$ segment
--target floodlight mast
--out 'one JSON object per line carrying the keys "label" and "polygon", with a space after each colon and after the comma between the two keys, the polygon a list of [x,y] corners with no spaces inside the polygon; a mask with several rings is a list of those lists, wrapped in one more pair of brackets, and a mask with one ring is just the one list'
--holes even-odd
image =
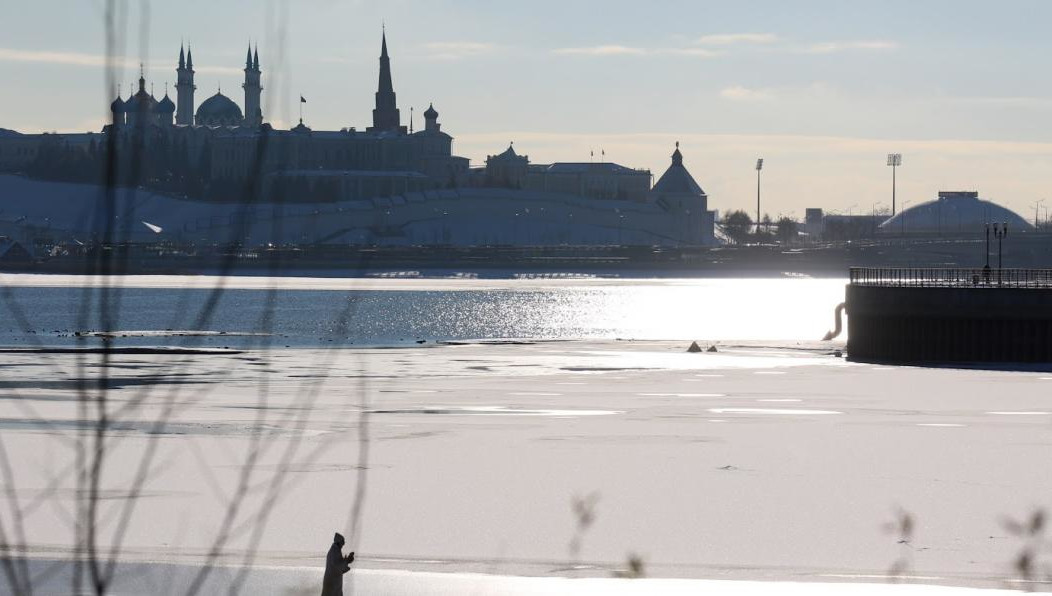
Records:
{"label": "floodlight mast", "polygon": [[760,182],[760,173],[762,169],[764,160],[758,157],[755,168],[757,173],[757,206],[756,229],[757,235],[759,235],[761,218],[760,197],[761,197],[760,192],[761,187]]}
{"label": "floodlight mast", "polygon": [[887,154],[887,165],[891,167],[893,172],[892,201],[892,217],[896,214],[896,168],[901,165],[901,161],[902,155],[897,153]]}

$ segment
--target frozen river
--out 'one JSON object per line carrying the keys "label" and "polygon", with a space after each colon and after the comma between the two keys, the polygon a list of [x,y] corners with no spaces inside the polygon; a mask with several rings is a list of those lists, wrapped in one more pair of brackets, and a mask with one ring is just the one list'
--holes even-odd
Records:
{"label": "frozen river", "polygon": [[[258,335],[239,336],[243,351],[195,354],[86,354],[0,353],[0,437],[9,469],[2,467],[5,531],[45,593],[66,593],[73,560],[86,553],[77,524],[90,500],[78,458],[92,453],[100,395],[106,395],[106,455],[97,492],[98,543],[105,555],[119,545],[117,576],[124,593],[181,593],[204,565],[214,568],[201,593],[223,592],[247,564],[246,593],[314,593],[333,531],[342,531],[356,544],[361,593],[647,593],[844,594],[838,582],[885,582],[893,576],[915,583],[991,588],[1029,586],[1014,563],[1029,548],[1042,566],[1049,558],[1040,539],[1015,535],[1006,523],[1052,505],[1052,477],[1043,471],[1052,445],[1052,372],[891,367],[847,362],[833,352],[843,344],[808,341],[829,326],[830,303],[841,300],[842,283],[811,281],[389,281],[279,280],[305,289],[279,288],[282,303],[313,297],[291,310],[303,322],[346,297],[344,282],[364,293],[381,331],[348,331],[348,338],[377,346],[328,349],[318,340],[285,341],[300,348],[252,346]],[[63,317],[77,288],[59,278],[27,278],[13,293],[34,317]],[[151,278],[126,291],[121,306],[132,316],[196,290],[171,290],[174,278]],[[460,299],[467,331],[409,334],[407,324]],[[252,321],[259,311],[231,306],[213,331],[267,332]],[[652,581],[628,585],[604,579],[629,570],[634,559]],[[84,341],[49,334],[44,325],[15,345]],[[163,331],[156,312],[117,328]],[[141,333],[133,341],[177,345],[195,338]],[[717,353],[685,354],[692,337],[718,344]],[[530,340],[436,345],[433,340],[480,337]],[[237,292],[262,292],[256,281],[239,279]],[[302,322],[280,335],[307,338]],[[52,307],[27,298],[52,293]],[[411,306],[412,317],[392,311],[408,300]],[[577,307],[582,323],[565,318]]]}

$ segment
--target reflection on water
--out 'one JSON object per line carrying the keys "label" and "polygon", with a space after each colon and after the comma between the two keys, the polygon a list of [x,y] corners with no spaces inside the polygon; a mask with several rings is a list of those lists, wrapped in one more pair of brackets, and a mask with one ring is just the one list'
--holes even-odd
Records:
{"label": "reflection on water", "polygon": [[[418,341],[515,338],[530,339],[616,339],[807,340],[819,339],[832,325],[833,308],[843,300],[844,280],[784,279],[618,280],[545,282],[534,280],[477,281],[399,280],[398,284],[379,286],[345,280],[346,288],[286,278],[272,292],[260,287],[225,290],[209,317],[198,323],[211,291],[198,277],[191,288],[182,289],[165,286],[124,288],[116,292],[120,299],[116,329],[134,331],[116,339],[119,345],[193,344],[241,346],[270,341],[273,346],[396,345]],[[0,345],[66,344],[101,341],[74,337],[74,333],[98,329],[97,307],[90,308],[86,325],[77,324],[84,305],[97,305],[98,291],[70,285],[44,287],[39,284],[12,287],[0,303]],[[30,329],[19,328],[17,311],[24,313]],[[269,303],[275,311],[269,327],[264,323]],[[7,283],[30,283],[34,279],[20,278]],[[273,334],[267,339],[251,335],[260,333]],[[194,336],[186,330],[209,332]]]}

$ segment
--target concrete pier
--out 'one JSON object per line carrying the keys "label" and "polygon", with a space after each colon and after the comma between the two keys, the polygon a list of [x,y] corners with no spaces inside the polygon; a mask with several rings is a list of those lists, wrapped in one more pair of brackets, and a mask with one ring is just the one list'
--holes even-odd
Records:
{"label": "concrete pier", "polygon": [[874,361],[913,362],[1052,362],[1052,270],[980,269],[853,268],[846,293],[848,321],[848,355],[853,359]]}

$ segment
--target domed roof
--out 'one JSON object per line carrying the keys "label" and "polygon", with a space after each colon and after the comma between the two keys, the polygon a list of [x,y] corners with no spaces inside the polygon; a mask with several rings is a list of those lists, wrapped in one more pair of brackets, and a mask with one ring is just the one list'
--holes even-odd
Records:
{"label": "domed roof", "polygon": [[439,113],[433,108],[433,104],[431,104],[428,109],[424,113],[424,117],[427,119],[438,119]]}
{"label": "domed roof", "polygon": [[904,210],[880,224],[879,229],[884,232],[893,233],[953,233],[980,232],[987,223],[1005,223],[1016,230],[1030,230],[1034,227],[1015,212],[990,201],[980,199],[975,191],[940,191],[936,200],[923,203]]}
{"label": "domed roof", "polygon": [[239,125],[243,120],[243,115],[241,110],[231,99],[218,92],[200,104],[196,113],[196,123],[206,125]]}
{"label": "domed roof", "polygon": [[128,98],[124,103],[124,112],[137,113],[141,111],[146,113],[154,111],[158,104],[157,100],[148,93],[141,90],[134,95]]}
{"label": "domed roof", "polygon": [[118,96],[111,104],[110,108],[112,112],[123,112],[125,103],[122,99]]}
{"label": "domed roof", "polygon": [[175,104],[169,97],[166,92],[166,94],[158,104],[156,109],[161,112],[174,112],[176,108]]}

